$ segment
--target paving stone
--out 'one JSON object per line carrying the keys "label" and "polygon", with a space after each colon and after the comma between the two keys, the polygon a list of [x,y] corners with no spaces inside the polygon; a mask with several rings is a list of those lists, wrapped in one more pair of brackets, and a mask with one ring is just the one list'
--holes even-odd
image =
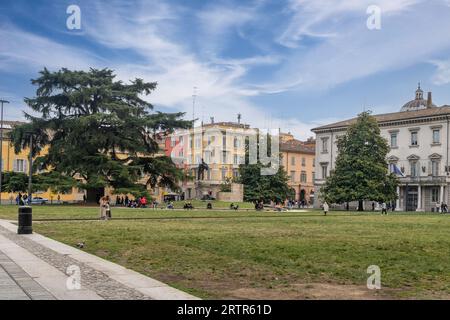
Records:
{"label": "paving stone", "polygon": [[[65,274],[68,267],[74,265],[80,267],[82,286],[95,292],[99,296],[105,299],[112,300],[148,300],[152,298],[111,278],[108,275],[66,255],[58,253],[31,240],[26,237],[20,236],[0,226],[0,234],[30,252],[35,256]],[[23,278],[23,271],[16,265],[6,261],[7,267],[15,276]],[[71,297],[75,299],[82,298],[89,293],[82,290],[72,290]],[[30,257],[25,256],[17,258],[22,261],[30,261]],[[46,273],[46,270],[33,270],[37,273],[30,276],[37,276],[42,272]],[[32,298],[40,296],[33,292]]]}

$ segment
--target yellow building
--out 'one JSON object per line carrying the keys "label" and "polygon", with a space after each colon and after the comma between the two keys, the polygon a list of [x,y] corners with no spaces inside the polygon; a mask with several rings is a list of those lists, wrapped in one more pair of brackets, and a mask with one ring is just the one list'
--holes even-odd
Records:
{"label": "yellow building", "polygon": [[[29,149],[22,150],[19,154],[15,154],[13,145],[8,136],[8,132],[10,132],[13,126],[22,123],[15,121],[4,121],[3,126],[2,160],[1,163],[3,172],[11,171],[14,172],[20,172],[28,174],[29,170]],[[57,203],[59,198],[59,202],[68,202],[70,203],[79,202],[83,200],[84,191],[77,188],[72,188],[71,192],[64,194],[53,193],[49,190],[43,190],[33,193],[33,197],[40,197],[48,199],[50,202]],[[2,203],[15,203],[16,193],[1,192],[1,197]]]}
{"label": "yellow building", "polygon": [[[195,180],[185,180],[182,185],[182,191],[186,199],[201,198],[207,194],[216,198],[222,184],[234,178],[237,178],[239,173],[238,169],[240,164],[245,162],[245,138],[248,133],[249,125],[232,122],[219,122],[215,123],[212,118],[211,123],[203,124],[198,128],[176,131],[170,138],[169,146],[166,145],[166,151],[179,166],[185,169]],[[205,171],[202,181],[197,181],[199,165],[202,163],[202,159],[208,165],[209,169]]]}
{"label": "yellow building", "polygon": [[314,190],[315,168],[315,141],[311,139],[305,142],[297,140],[289,132],[288,134],[280,133],[280,150],[282,157],[282,163],[289,178],[289,185],[295,192],[295,200],[301,201],[304,200],[308,204],[312,205],[314,202]]}

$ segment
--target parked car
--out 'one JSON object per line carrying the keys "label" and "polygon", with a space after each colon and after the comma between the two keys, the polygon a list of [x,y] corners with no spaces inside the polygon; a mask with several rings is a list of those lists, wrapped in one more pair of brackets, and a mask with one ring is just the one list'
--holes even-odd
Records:
{"label": "parked car", "polygon": [[38,204],[42,205],[46,204],[49,200],[45,198],[39,197],[33,197],[31,203],[34,204]]}

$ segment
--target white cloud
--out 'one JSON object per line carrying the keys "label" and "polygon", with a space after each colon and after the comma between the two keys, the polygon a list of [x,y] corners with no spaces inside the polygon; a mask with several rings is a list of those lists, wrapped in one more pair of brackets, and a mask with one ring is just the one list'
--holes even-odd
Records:
{"label": "white cloud", "polygon": [[435,65],[437,69],[435,74],[432,79],[434,84],[438,85],[442,85],[450,83],[450,59],[448,60],[434,60],[429,62]]}
{"label": "white cloud", "polygon": [[32,34],[4,24],[0,30],[0,38],[2,42],[0,49],[0,70],[19,72],[26,72],[32,69],[36,72],[44,67],[53,68],[59,68],[64,67],[71,68],[86,69],[96,64],[101,59],[91,53],[77,48],[60,44],[44,37]]}

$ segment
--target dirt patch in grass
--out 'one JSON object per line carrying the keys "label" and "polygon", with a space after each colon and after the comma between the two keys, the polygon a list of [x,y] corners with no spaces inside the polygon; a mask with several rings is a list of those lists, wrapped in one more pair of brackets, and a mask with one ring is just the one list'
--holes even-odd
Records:
{"label": "dirt patch in grass", "polygon": [[313,283],[309,284],[294,284],[291,286],[283,288],[275,288],[271,289],[263,288],[240,288],[226,292],[226,293],[230,299],[255,299],[284,300],[302,300],[306,299],[323,300],[367,300],[390,299],[390,295],[382,291],[370,290],[363,286],[348,285],[321,283]]}

